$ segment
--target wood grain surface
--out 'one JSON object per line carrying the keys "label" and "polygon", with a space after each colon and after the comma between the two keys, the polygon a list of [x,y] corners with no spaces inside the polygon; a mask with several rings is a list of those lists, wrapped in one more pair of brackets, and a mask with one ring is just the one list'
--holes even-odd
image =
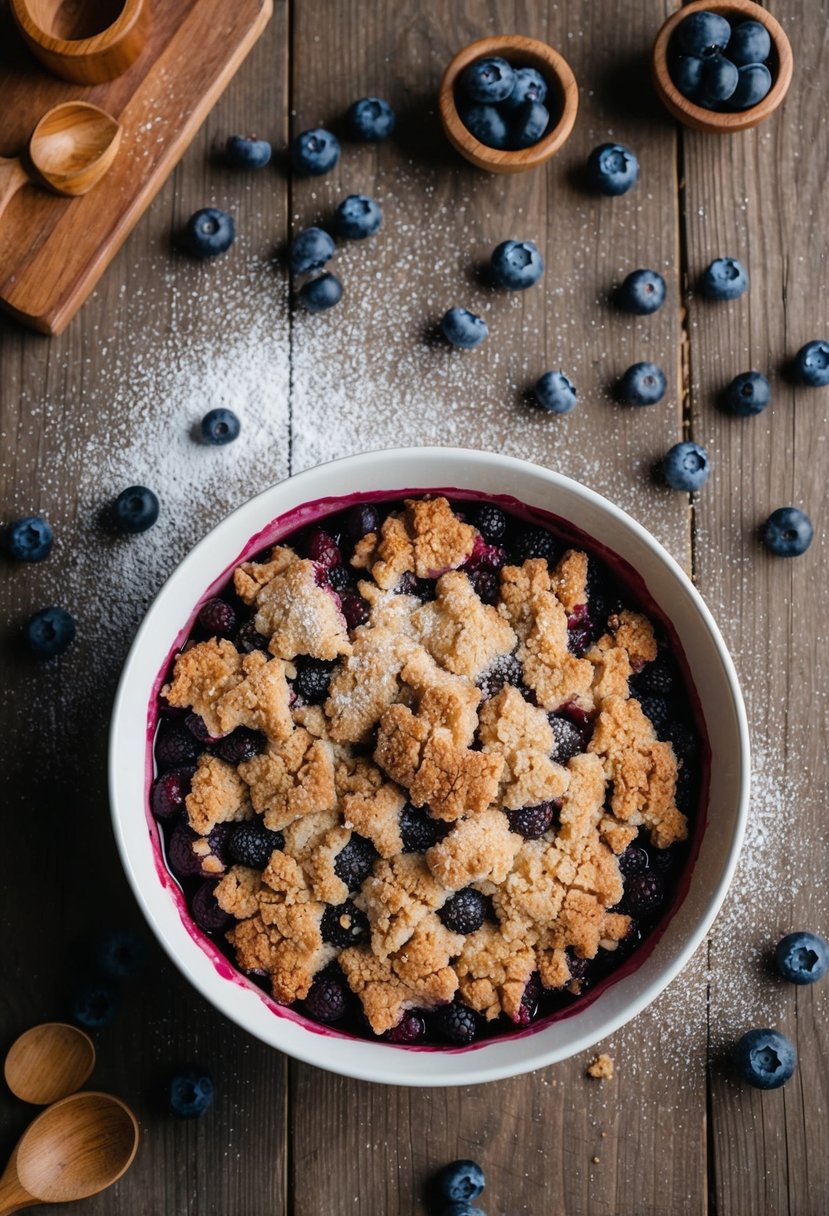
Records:
{"label": "wood grain surface", "polygon": [[[711,937],[658,1002],[602,1046],[617,1062],[613,1081],[587,1080],[589,1054],[516,1080],[458,1090],[409,1091],[348,1081],[280,1057],[213,1013],[154,944],[143,979],[124,986],[118,1019],[96,1036],[95,1089],[111,1089],[137,1108],[144,1138],[135,1166],[114,1190],[87,1202],[88,1212],[212,1216],[426,1216],[422,1187],[433,1168],[462,1155],[486,1166],[488,1216],[670,1216],[682,1214],[824,1216],[829,1192],[826,1116],[829,1099],[829,983],[794,990],[769,973],[769,947],[795,927],[829,932],[826,793],[827,391],[794,387],[781,370],[802,343],[829,332],[825,182],[828,0],[779,0],[769,5],[792,39],[796,73],[784,106],[762,127],[724,139],[679,129],[657,105],[648,78],[649,45],[673,5],[665,0],[399,0],[277,1],[271,25],[74,323],[50,341],[0,321],[2,519],[42,510],[55,527],[56,551],[42,566],[2,567],[4,800],[0,1049],[31,1023],[63,1017],[98,930],[142,923],[120,871],[108,824],[105,757],[107,717],[121,662],[145,608],[166,574],[215,520],[266,484],[335,455],[404,443],[466,444],[523,456],[576,477],[628,509],[692,572],[724,631],[743,681],[751,721],[756,773],[746,857]],[[511,177],[486,176],[458,158],[441,135],[435,95],[445,64],[466,41],[501,32],[533,35],[562,50],[581,87],[575,133],[545,168]],[[239,176],[220,164],[219,150],[230,132],[264,135],[282,152],[291,134],[325,123],[340,133],[346,105],[367,93],[388,97],[400,116],[395,138],[380,146],[344,142],[341,165],[324,179],[292,179],[282,154],[262,173]],[[293,311],[281,252],[291,231],[327,219],[343,195],[372,193],[385,207],[382,233],[337,252],[344,301],[333,313],[315,318]],[[784,1089],[763,1095],[738,1084],[725,1061],[729,1043],[747,1028],[776,1024],[797,1041],[800,1068]],[[508,236],[537,240],[548,266],[542,287],[513,295],[493,292],[479,271],[494,246]],[[240,239],[214,266],[196,265],[174,251],[172,236],[196,208],[213,204],[233,211]],[[78,641],[62,660],[37,666],[20,653],[19,623],[45,603],[65,603],[79,619]],[[125,544],[100,529],[97,512],[129,479],[154,484],[163,502],[158,528]],[[638,187],[620,199],[595,198],[583,188],[582,168],[590,148],[612,138],[634,147],[643,167]],[[712,479],[693,502],[658,485],[650,469],[671,444],[690,434],[713,454]],[[213,1111],[195,1123],[175,1122],[164,1110],[164,1084],[178,1064],[202,1060],[218,1082]],[[816,523],[813,548],[796,562],[768,557],[755,530],[773,507],[802,506]],[[243,437],[217,462],[177,444],[211,404],[232,404],[243,393]],[[650,319],[623,316],[609,302],[613,286],[638,265],[660,270],[668,281],[668,303]],[[669,394],[655,409],[624,408],[613,400],[614,380],[637,359],[654,359],[668,374]],[[752,285],[743,300],[719,306],[699,298],[695,282],[709,260],[726,253],[746,260]],[[773,405],[758,419],[733,419],[717,407],[719,389],[749,367],[770,374]],[[480,350],[460,355],[434,341],[434,323],[453,304],[484,312],[492,335]],[[578,385],[581,405],[568,417],[543,416],[526,402],[527,389],[544,370],[561,367]],[[26,1107],[0,1092],[0,1149],[10,1149],[29,1116]]]}

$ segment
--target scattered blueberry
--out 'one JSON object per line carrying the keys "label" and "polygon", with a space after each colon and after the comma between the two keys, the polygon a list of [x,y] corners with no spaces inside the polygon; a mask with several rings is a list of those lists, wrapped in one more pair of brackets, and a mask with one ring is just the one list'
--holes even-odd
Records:
{"label": "scattered blueberry", "polygon": [[639,165],[635,154],[624,145],[609,143],[598,146],[590,154],[587,164],[588,177],[592,186],[604,195],[613,196],[624,194],[634,186],[639,176]]}
{"label": "scattered blueberry", "polygon": [[369,924],[365,913],[359,909],[351,900],[346,900],[342,905],[326,904],[321,921],[320,930],[323,941],[342,949],[359,943],[367,938],[369,933]]}
{"label": "scattered blueberry", "polygon": [[248,822],[240,825],[234,829],[229,841],[228,848],[231,858],[237,863],[261,871],[268,863],[274,850],[283,850],[284,838],[281,832],[268,829],[260,822]]}
{"label": "scattered blueberry", "polygon": [[304,174],[315,176],[326,174],[337,165],[340,155],[339,141],[332,133],[321,128],[304,131],[296,137],[292,146],[292,159],[295,169]]}
{"label": "scattered blueberry", "polygon": [[691,441],[685,441],[675,445],[666,453],[663,464],[665,480],[671,488],[682,491],[693,492],[701,488],[707,480],[710,473],[710,462],[706,449]]}
{"label": "scattered blueberry", "polygon": [[524,807],[516,810],[510,810],[506,812],[511,831],[516,833],[529,840],[538,839],[548,830],[553,820],[554,808],[552,802],[544,802],[537,805]]}
{"label": "scattered blueberry", "polygon": [[350,891],[356,891],[371,872],[377,853],[370,840],[352,832],[350,839],[337,856],[334,863],[334,872],[343,881]]}
{"label": "scattered blueberry", "polygon": [[491,256],[491,269],[493,278],[499,286],[512,290],[524,290],[536,284],[544,273],[544,260],[533,241],[506,240],[497,246]]}
{"label": "scattered blueberry", "polygon": [[739,67],[764,63],[771,54],[771,39],[766,27],[760,22],[753,20],[745,20],[734,25],[727,46],[728,57]]}
{"label": "scattered blueberry", "polygon": [[233,135],[228,138],[225,149],[225,157],[228,164],[235,168],[244,169],[258,169],[267,165],[271,159],[272,149],[268,141],[251,137],[244,137],[237,135]]}
{"label": "scattered blueberry", "polygon": [[459,84],[463,92],[473,101],[486,104],[502,103],[512,93],[515,83],[515,73],[507,61],[499,57],[486,57],[473,62],[462,73]]}
{"label": "scattered blueberry", "polygon": [[197,257],[204,259],[213,258],[227,251],[235,240],[235,223],[231,215],[217,208],[210,207],[199,210],[190,217],[185,228],[185,242],[190,253]]}
{"label": "scattered blueberry", "polygon": [[153,491],[143,486],[129,486],[119,494],[113,505],[113,522],[118,531],[127,534],[138,534],[147,530],[156,523],[159,512],[159,500]]}
{"label": "scattered blueberry", "polygon": [[265,738],[260,732],[244,727],[239,727],[219,740],[215,745],[215,753],[227,763],[235,766],[253,758],[265,749]]}
{"label": "scattered blueberry", "polygon": [[738,68],[738,84],[729,99],[729,107],[738,110],[748,109],[758,104],[768,93],[772,84],[772,78],[768,68],[763,63],[755,63]]}
{"label": "scattered blueberry", "polygon": [[747,290],[749,283],[748,272],[738,259],[723,256],[711,262],[704,273],[701,283],[701,289],[704,295],[713,300],[732,300],[740,297]]}
{"label": "scattered blueberry", "polygon": [[544,103],[547,96],[547,83],[537,70],[531,67],[514,68],[514,81],[512,90],[502,102],[502,108],[508,112],[517,110],[521,105],[527,102],[535,102]]}
{"label": "scattered blueberry", "polygon": [[791,933],[782,938],[775,949],[775,962],[778,970],[785,979],[797,984],[811,984],[822,978],[829,968],[829,944],[822,936],[809,932],[801,931]]}
{"label": "scattered blueberry", "polygon": [[228,602],[218,597],[214,597],[206,601],[200,608],[197,619],[198,623],[206,632],[212,636],[223,638],[230,638],[235,632],[237,628],[237,619],[235,611]]}
{"label": "scattered blueberry", "polygon": [[354,101],[347,113],[347,121],[350,132],[355,139],[371,142],[377,142],[385,139],[393,133],[396,123],[395,112],[386,100],[376,97],[367,97]]}
{"label": "scattered blueberry", "polygon": [[796,1063],[796,1052],[793,1044],[782,1034],[772,1029],[755,1029],[744,1034],[736,1044],[734,1056],[737,1069],[742,1079],[754,1087],[766,1090],[779,1088],[792,1076]]}
{"label": "scattered blueberry", "polygon": [[472,349],[478,346],[488,337],[489,331],[485,321],[468,310],[456,307],[448,310],[442,319],[440,325],[441,332],[451,345],[460,349]]}
{"label": "scattered blueberry", "polygon": [[692,13],[678,24],[674,36],[679,48],[684,54],[710,57],[724,50],[728,44],[731,36],[731,26],[727,19],[716,13],[705,11]]}
{"label": "scattered blueberry", "polygon": [[471,886],[457,892],[448,899],[439,912],[439,916],[445,926],[452,932],[465,935],[475,932],[483,925],[487,910],[487,901],[485,896]]}
{"label": "scattered blueberry", "polygon": [[172,1078],[169,1089],[169,1105],[173,1114],[180,1118],[190,1119],[203,1115],[212,1104],[214,1095],[214,1086],[212,1078],[204,1069],[192,1068]]}
{"label": "scattered blueberry", "polygon": [[496,149],[506,149],[509,138],[509,129],[506,119],[494,105],[467,103],[459,104],[458,111],[462,121],[475,139],[487,146]]}
{"label": "scattered blueberry", "polygon": [[639,362],[629,367],[622,377],[619,386],[619,397],[621,401],[638,406],[646,406],[658,403],[665,394],[667,383],[665,375],[661,368],[651,362]]}
{"label": "scattered blueberry", "polygon": [[572,411],[577,404],[577,391],[570,379],[560,371],[548,371],[537,380],[534,387],[534,394],[540,406],[547,411],[559,414],[566,414]]}
{"label": "scattered blueberry", "polygon": [[371,197],[364,195],[349,195],[337,207],[335,217],[337,231],[344,237],[350,239],[364,239],[376,234],[382,225],[383,215],[381,206]]}
{"label": "scattered blueberry", "polygon": [[745,417],[756,415],[763,411],[768,405],[771,397],[770,386],[767,378],[758,372],[750,371],[738,375],[731,382],[725,391],[723,399],[726,409],[732,414]]}
{"label": "scattered blueberry", "polygon": [[208,879],[197,889],[190,903],[191,912],[196,923],[207,933],[217,933],[222,931],[230,924],[232,917],[221,908],[215,897],[216,880]]}
{"label": "scattered blueberry", "polygon": [[476,1162],[469,1160],[459,1160],[446,1165],[435,1178],[435,1188],[440,1197],[449,1201],[462,1203],[477,1199],[485,1187],[485,1176],[483,1170]]}
{"label": "scattered blueberry", "polygon": [[153,784],[151,792],[151,807],[156,819],[171,819],[184,808],[186,795],[190,792],[193,768],[181,768],[168,771],[159,776]]}
{"label": "scattered blueberry", "polygon": [[762,540],[770,551],[779,557],[794,557],[802,555],[810,546],[813,536],[813,528],[810,518],[796,507],[783,507],[773,511],[764,524],[761,532]]}
{"label": "scattered blueberry", "polygon": [[343,290],[340,280],[333,273],[327,272],[320,276],[306,281],[300,289],[298,296],[300,303],[308,312],[315,313],[323,312],[337,305],[342,298]]}
{"label": "scattered blueberry", "polygon": [[700,98],[705,61],[703,58],[695,56],[681,56],[672,62],[670,70],[672,80],[680,92],[689,100],[696,101]]}
{"label": "scattered blueberry", "polygon": [[624,905],[629,914],[637,918],[653,917],[661,908],[665,895],[663,879],[652,870],[646,870],[628,877],[624,890]]}
{"label": "scattered blueberry", "polygon": [[392,1028],[387,1034],[388,1041],[398,1045],[412,1045],[420,1041],[425,1037],[426,1027],[423,1017],[416,1012],[411,1010],[405,1012],[401,1020],[396,1027]]}
{"label": "scattered blueberry", "polygon": [[328,689],[332,673],[332,665],[329,661],[320,660],[305,656],[297,656],[297,673],[294,683],[294,689],[308,704],[318,704],[325,700],[328,694]]}
{"label": "scattered blueberry", "polygon": [[573,722],[568,719],[551,713],[548,717],[554,735],[554,746],[551,757],[560,764],[566,764],[568,760],[584,750],[584,744],[581,731]]}
{"label": "scattered blueberry", "polygon": [[821,387],[829,384],[829,342],[822,340],[815,340],[807,343],[798,352],[795,363],[799,379],[805,385],[812,387]]}
{"label": "scattered blueberry", "polygon": [[418,852],[424,852],[440,840],[441,824],[430,816],[425,808],[416,808],[407,803],[400,812],[400,829],[404,853]]}
{"label": "scattered blueberry", "polygon": [[507,518],[503,510],[493,503],[481,503],[476,506],[473,513],[474,522],[484,539],[491,544],[498,544],[505,536],[507,524]]}
{"label": "scattered blueberry", "polygon": [[291,241],[288,258],[290,270],[295,274],[303,274],[320,269],[333,257],[335,250],[335,243],[331,235],[319,227],[311,226],[299,232]]}
{"label": "scattered blueberry", "polygon": [[70,646],[75,637],[76,631],[75,621],[69,612],[59,606],[50,606],[32,615],[26,625],[25,634],[28,647],[39,658],[51,658],[61,654]]}
{"label": "scattered blueberry", "polygon": [[128,931],[112,931],[98,941],[95,952],[95,958],[98,968],[106,977],[118,980],[132,977],[139,973],[143,966],[146,956],[146,941],[136,934]]}
{"label": "scattered blueberry", "polygon": [[6,548],[9,556],[16,561],[37,562],[44,560],[48,555],[52,547],[53,539],[52,529],[46,520],[37,516],[27,516],[14,521],[8,528],[6,538]]}
{"label": "scattered blueberry", "polygon": [[75,993],[72,1003],[72,1019],[85,1028],[94,1030],[109,1025],[114,1019],[117,1012],[119,1001],[117,992],[110,985],[97,982],[91,982],[82,985]]}
{"label": "scattered blueberry", "polygon": [[521,104],[515,112],[510,125],[509,142],[510,147],[514,149],[522,149],[530,147],[538,142],[544,135],[550,125],[550,115],[546,106],[541,102],[528,100]]}
{"label": "scattered blueberry", "polygon": [[730,99],[735,92],[739,81],[739,72],[736,66],[726,57],[722,55],[718,55],[705,59],[701,76],[700,87],[701,98],[706,108],[713,108]]}
{"label": "scattered blueberry", "polygon": [[203,442],[210,445],[217,446],[225,445],[234,441],[239,435],[241,427],[239,419],[234,412],[226,408],[216,408],[209,411],[202,419],[200,429]]}
{"label": "scattered blueberry", "polygon": [[620,307],[627,311],[640,315],[646,315],[656,312],[664,303],[666,292],[665,280],[659,273],[648,269],[639,269],[632,272],[627,276],[619,289],[616,299]]}
{"label": "scattered blueberry", "polygon": [[316,1020],[325,1023],[332,1023],[341,1019],[346,1012],[347,1000],[344,985],[335,975],[323,974],[314,980],[305,1000],[305,1007],[310,1016]]}
{"label": "scattered blueberry", "polygon": [[471,1043],[477,1035],[477,1021],[475,1013],[468,1007],[458,1002],[454,1002],[441,1007],[435,1012],[434,1019],[437,1029],[448,1041],[462,1045]]}

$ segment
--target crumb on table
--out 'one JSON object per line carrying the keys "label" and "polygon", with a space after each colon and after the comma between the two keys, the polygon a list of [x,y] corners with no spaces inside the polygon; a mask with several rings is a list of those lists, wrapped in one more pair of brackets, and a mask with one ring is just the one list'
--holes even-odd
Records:
{"label": "crumb on table", "polygon": [[586,1069],[586,1073],[589,1077],[602,1080],[607,1079],[612,1079],[614,1072],[614,1061],[608,1054],[604,1053],[594,1058],[588,1065]]}

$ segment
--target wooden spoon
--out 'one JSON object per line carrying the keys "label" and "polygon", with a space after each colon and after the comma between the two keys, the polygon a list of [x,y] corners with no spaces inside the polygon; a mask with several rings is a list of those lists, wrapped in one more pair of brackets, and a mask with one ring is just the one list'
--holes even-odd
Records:
{"label": "wooden spoon", "polygon": [[0,1216],[6,1216],[23,1208],[43,1203],[67,1202],[88,1197],[105,1189],[119,1179],[131,1165],[137,1150],[139,1134],[137,1121],[132,1111],[119,1099],[104,1093],[78,1092],[48,1107],[31,1123],[18,1143],[0,1180]]}
{"label": "wooden spoon", "polygon": [[75,1092],[87,1081],[94,1067],[96,1053],[91,1039],[80,1029],[72,1025],[61,1023],[45,1023],[33,1027],[20,1036],[12,1045],[5,1060],[4,1075],[9,1088],[19,1099],[38,1105],[48,1105]]}
{"label": "wooden spoon", "polygon": [[29,159],[35,171],[29,171],[21,158],[0,159],[0,217],[11,198],[28,182],[47,186],[57,193],[70,196],[82,195],[96,185],[112,164],[118,149],[122,132],[120,124],[106,112],[87,102],[67,102],[53,107],[40,119],[31,136],[28,149]]}

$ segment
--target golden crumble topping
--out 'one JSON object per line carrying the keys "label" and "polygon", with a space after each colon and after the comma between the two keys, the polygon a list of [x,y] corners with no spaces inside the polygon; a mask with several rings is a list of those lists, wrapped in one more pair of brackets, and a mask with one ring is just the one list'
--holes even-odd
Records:
{"label": "golden crumble topping", "polygon": [[411,572],[420,578],[436,578],[449,570],[456,569],[471,555],[477,534],[474,528],[458,519],[445,497],[432,499],[406,500],[404,512],[392,512],[383,523],[379,536],[371,532],[357,546],[351,563],[357,568],[368,569],[378,586],[387,590],[396,586],[402,574]]}
{"label": "golden crumble topping", "polygon": [[204,754],[199,759],[192,781],[191,791],[185,800],[188,822],[192,829],[202,835],[207,835],[216,824],[247,819],[251,816],[251,808],[246,785],[233,766],[215,756]]}
{"label": "golden crumble topping", "polygon": [[333,749],[330,742],[314,738],[304,727],[297,727],[289,738],[278,744],[271,744],[266,751],[239,765],[239,774],[250,788],[250,797],[254,810],[263,816],[265,826],[272,830],[281,829],[298,817],[333,808],[336,804]]}
{"label": "golden crumble topping", "polygon": [[481,711],[479,735],[484,753],[500,756],[504,763],[501,775],[498,800],[506,809],[516,809],[558,799],[566,790],[569,778],[566,770],[550,758],[555,746],[553,732],[546,714],[540,709],[529,704],[516,688],[506,685],[497,695],[486,702]]}
{"label": "golden crumble topping", "polygon": [[[273,655],[289,661],[298,655],[308,655],[323,660],[332,660],[351,651],[346,624],[333,595],[318,584],[314,562],[291,555],[290,561],[284,556],[288,551],[276,548],[267,566],[258,568],[252,563],[246,563],[237,571],[236,590],[240,597],[257,608],[254,623],[257,631],[269,639],[268,648]],[[264,577],[264,570],[269,571],[269,577]]]}
{"label": "golden crumble topping", "polygon": [[443,668],[455,674],[475,679],[500,655],[510,653],[516,646],[517,638],[512,628],[493,606],[482,603],[466,575],[460,571],[452,571],[439,578],[436,585],[436,600],[426,603],[413,614],[413,622],[426,649]]}
{"label": "golden crumble topping", "polygon": [[161,691],[170,705],[180,708],[190,708],[202,717],[209,734],[220,737],[241,726],[262,731],[273,740],[285,739],[293,727],[289,707],[289,692],[283,665],[278,659],[269,660],[261,651],[242,656],[230,641],[214,639],[187,648],[176,659],[172,682]]}

